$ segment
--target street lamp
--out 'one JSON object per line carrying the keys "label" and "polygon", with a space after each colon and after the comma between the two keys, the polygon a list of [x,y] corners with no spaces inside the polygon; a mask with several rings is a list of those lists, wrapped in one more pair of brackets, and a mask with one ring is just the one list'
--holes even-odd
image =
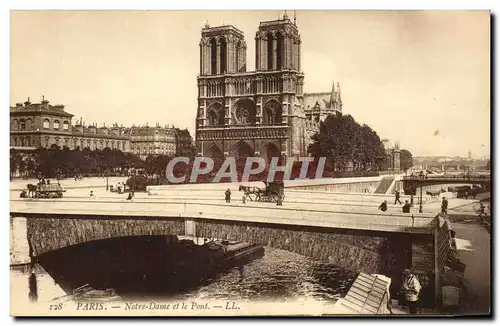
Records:
{"label": "street lamp", "polygon": [[132,180],[133,178],[132,182],[133,180],[132,189],[132,197],[134,197],[135,191],[135,181],[136,171],[134,167],[131,172],[132,172]]}
{"label": "street lamp", "polygon": [[422,201],[422,196],[423,188],[421,185],[420,190],[420,198],[419,203],[420,201],[419,206],[419,213],[422,213],[423,212]]}
{"label": "street lamp", "polygon": [[106,170],[106,191],[110,190],[109,189],[108,178],[109,174],[109,170]]}

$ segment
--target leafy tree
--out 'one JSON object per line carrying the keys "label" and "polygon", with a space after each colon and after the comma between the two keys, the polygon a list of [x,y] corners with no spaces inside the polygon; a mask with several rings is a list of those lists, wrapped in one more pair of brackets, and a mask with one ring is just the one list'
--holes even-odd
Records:
{"label": "leafy tree", "polygon": [[405,172],[410,168],[413,166],[413,157],[411,152],[405,149],[402,149],[400,152],[400,166],[401,170]]}
{"label": "leafy tree", "polygon": [[365,125],[361,126],[351,115],[344,115],[338,114],[327,117],[320,125],[319,131],[311,137],[313,141],[309,146],[308,150],[314,158],[325,157],[327,160],[326,168],[335,171],[346,171],[351,165],[354,170],[380,170],[386,158],[383,145],[378,135],[369,126]]}

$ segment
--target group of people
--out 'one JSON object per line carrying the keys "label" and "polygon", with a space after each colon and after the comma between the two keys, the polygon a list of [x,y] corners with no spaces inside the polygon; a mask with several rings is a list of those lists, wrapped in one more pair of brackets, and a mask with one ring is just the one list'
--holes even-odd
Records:
{"label": "group of people", "polygon": [[124,192],[125,188],[125,184],[121,182],[118,182],[115,187],[116,191],[117,189],[118,194],[122,194]]}
{"label": "group of people", "polygon": [[[406,200],[404,205],[402,207],[402,212],[405,213],[410,213],[411,206],[412,208],[413,206],[413,195],[411,195],[410,200],[411,201]],[[380,205],[378,209],[384,212],[387,211],[388,207],[387,204],[387,200],[384,200]],[[394,204],[395,206],[398,202],[401,206],[402,203],[400,199],[400,193],[397,189],[395,193],[395,199]]]}
{"label": "group of people", "polygon": [[[410,213],[411,206],[412,208],[413,206],[413,195],[411,195],[410,200],[411,201],[405,200],[405,204],[402,207],[402,212],[405,213]],[[448,204],[448,200],[446,197],[442,197],[441,210],[442,213],[447,214]],[[381,204],[378,209],[384,212],[387,211],[388,207],[387,204],[387,200],[384,200]],[[399,191],[396,191],[395,196],[395,200],[394,204],[399,203],[400,205],[402,204],[400,200],[400,195]]]}

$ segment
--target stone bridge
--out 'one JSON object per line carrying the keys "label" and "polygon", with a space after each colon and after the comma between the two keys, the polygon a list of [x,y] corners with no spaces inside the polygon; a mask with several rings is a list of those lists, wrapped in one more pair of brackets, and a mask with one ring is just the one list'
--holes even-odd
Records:
{"label": "stone bridge", "polygon": [[300,210],[274,207],[251,207],[247,206],[165,202],[129,203],[110,201],[74,201],[63,200],[47,202],[11,200],[11,214],[12,218],[23,217],[27,219],[27,234],[31,257],[35,258],[48,252],[77,244],[110,238],[144,235],[177,235],[236,240],[272,247],[298,253],[316,260],[328,262],[353,271],[364,271],[369,273],[398,271],[417,262],[432,269],[435,220],[428,214],[414,214],[414,218],[400,213],[369,213],[358,209],[354,211],[326,211],[306,209]]}

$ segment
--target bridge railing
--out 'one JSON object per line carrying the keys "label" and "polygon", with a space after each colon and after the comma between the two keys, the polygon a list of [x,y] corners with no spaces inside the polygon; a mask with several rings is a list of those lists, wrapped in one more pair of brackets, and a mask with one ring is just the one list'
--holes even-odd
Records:
{"label": "bridge railing", "polygon": [[143,205],[132,202],[96,201],[91,200],[74,202],[69,206],[66,200],[54,201],[47,205],[40,201],[21,201],[16,201],[16,206],[11,205],[11,214],[22,216],[23,213],[40,214],[44,215],[51,214],[60,216],[77,215],[87,215],[105,216],[119,218],[162,218],[177,217],[197,219],[212,219],[272,223],[305,225],[338,228],[385,230],[397,228],[401,230],[405,228],[429,228],[432,218],[432,214],[409,214],[340,209],[332,210],[287,208],[280,206],[265,207],[257,206],[247,206],[240,204],[217,204],[185,202],[151,203]]}

